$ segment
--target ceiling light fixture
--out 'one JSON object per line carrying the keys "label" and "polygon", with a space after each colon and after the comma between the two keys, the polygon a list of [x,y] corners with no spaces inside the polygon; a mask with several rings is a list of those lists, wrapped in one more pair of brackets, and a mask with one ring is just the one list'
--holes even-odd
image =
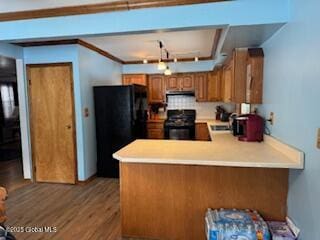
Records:
{"label": "ceiling light fixture", "polygon": [[147,64],[148,62],[147,58],[146,60],[145,58],[143,61],[144,64]]}
{"label": "ceiling light fixture", "polygon": [[166,65],[163,61],[163,60],[160,59],[158,65],[158,70],[165,70],[167,66]]}
{"label": "ceiling light fixture", "polygon": [[160,59],[158,65],[158,70],[164,70],[166,69],[166,65],[163,60],[162,58],[162,54],[163,44],[161,41],[157,41],[159,42],[160,54]]}
{"label": "ceiling light fixture", "polygon": [[[167,64],[165,71],[164,70],[164,75],[168,76],[171,75],[172,75],[172,73],[168,65]],[[167,61],[169,61],[169,53],[167,49],[165,49]]]}
{"label": "ceiling light fixture", "polygon": [[167,66],[165,72],[164,70],[164,75],[168,76],[171,75],[172,75],[172,73],[170,69],[169,70],[169,66]]}

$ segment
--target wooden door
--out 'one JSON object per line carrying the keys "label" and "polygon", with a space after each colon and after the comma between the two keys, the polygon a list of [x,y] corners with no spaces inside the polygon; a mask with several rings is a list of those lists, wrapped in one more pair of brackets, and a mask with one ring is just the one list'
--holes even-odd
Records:
{"label": "wooden door", "polygon": [[221,100],[221,73],[220,69],[212,72],[208,73],[208,97],[208,101],[216,102]]}
{"label": "wooden door", "polygon": [[195,89],[195,93],[196,101],[201,102],[206,102],[207,100],[207,73],[197,73],[194,75]]}
{"label": "wooden door", "polygon": [[148,90],[149,102],[152,103],[160,103],[164,102],[165,89],[164,88],[164,76],[159,74],[160,75],[150,75],[148,79]]}
{"label": "wooden door", "polygon": [[125,74],[124,76],[123,74],[122,81],[123,85],[127,85],[136,84],[146,86],[147,84],[147,78],[145,74]]}
{"label": "wooden door", "polygon": [[75,184],[76,180],[76,150],[75,133],[74,114],[73,91],[72,65],[67,63],[65,64],[29,65],[27,66],[29,85],[29,98],[31,118],[31,131],[32,153],[35,181],[40,182],[65,183]]}
{"label": "wooden door", "polygon": [[180,90],[180,86],[179,79],[177,75],[174,75],[166,77],[166,90],[169,91],[176,91]]}
{"label": "wooden door", "polygon": [[182,73],[180,82],[181,90],[186,91],[193,91],[195,89],[194,86],[194,81],[193,74],[183,74]]}

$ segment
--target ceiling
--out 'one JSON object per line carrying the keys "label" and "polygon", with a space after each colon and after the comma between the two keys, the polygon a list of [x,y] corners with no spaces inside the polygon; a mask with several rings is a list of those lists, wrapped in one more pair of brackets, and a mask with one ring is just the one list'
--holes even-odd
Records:
{"label": "ceiling", "polygon": [[234,48],[257,47],[259,47],[281,28],[285,24],[281,23],[279,24],[264,24],[258,25],[242,26],[238,26],[230,27],[224,42],[221,52],[224,53],[230,54]]}
{"label": "ceiling", "polygon": [[163,42],[164,46],[170,53],[170,58],[183,58],[206,57],[210,57],[212,54],[212,48],[216,33],[216,29],[201,29],[197,30],[182,31],[168,32],[159,32],[143,34],[138,34],[114,36],[97,37],[87,38],[81,38],[85,41],[94,45],[124,61],[141,61],[144,59],[152,60],[159,59],[160,53],[158,40]]}
{"label": "ceiling", "polygon": [[43,9],[60,7],[71,6],[75,6],[89,4],[103,3],[114,2],[118,0],[0,0],[0,12],[7,12],[22,11]]}

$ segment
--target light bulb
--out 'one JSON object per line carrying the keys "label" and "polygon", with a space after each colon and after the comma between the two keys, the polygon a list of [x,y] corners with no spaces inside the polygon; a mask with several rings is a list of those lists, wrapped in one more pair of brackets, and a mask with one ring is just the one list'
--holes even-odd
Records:
{"label": "light bulb", "polygon": [[174,58],[174,62],[178,62],[178,59],[176,58]]}
{"label": "light bulb", "polygon": [[147,64],[148,62],[147,58],[146,60],[145,58],[143,61],[144,64]]}
{"label": "light bulb", "polygon": [[196,62],[200,61],[199,60],[198,57],[195,57],[194,60]]}
{"label": "light bulb", "polygon": [[167,75],[172,75],[172,73],[170,69],[169,68],[168,66],[164,72],[164,75],[169,76]]}
{"label": "light bulb", "polygon": [[167,66],[166,65],[161,59],[158,64],[158,70],[165,70]]}

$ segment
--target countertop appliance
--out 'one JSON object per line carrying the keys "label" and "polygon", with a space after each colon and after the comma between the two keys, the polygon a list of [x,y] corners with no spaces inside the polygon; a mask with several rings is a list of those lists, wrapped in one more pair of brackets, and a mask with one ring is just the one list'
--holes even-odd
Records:
{"label": "countertop appliance", "polygon": [[147,130],[146,126],[148,105],[147,102],[147,92],[146,87],[138,85],[132,85],[128,86],[102,86],[94,87],[95,114],[96,122],[97,157],[97,175],[100,177],[108,177],[115,178],[119,177],[119,164],[117,160],[113,159],[112,154],[131,142],[136,139],[144,139],[147,135]]}
{"label": "countertop appliance", "polygon": [[229,133],[230,135],[230,127],[228,122],[218,122],[210,124],[210,130],[211,128],[212,135],[224,134]]}
{"label": "countertop appliance", "polygon": [[241,115],[234,119],[234,125],[235,125],[234,129],[236,129],[236,134],[234,131],[234,135],[238,135],[238,139],[241,141],[255,142],[259,142],[263,141],[264,127],[264,119],[260,116],[256,114],[244,114],[246,115]]}
{"label": "countertop appliance", "polygon": [[166,139],[187,140],[194,140],[195,138],[195,128],[196,110],[189,109],[187,110],[168,110],[167,113],[167,118],[164,123],[165,140]]}

